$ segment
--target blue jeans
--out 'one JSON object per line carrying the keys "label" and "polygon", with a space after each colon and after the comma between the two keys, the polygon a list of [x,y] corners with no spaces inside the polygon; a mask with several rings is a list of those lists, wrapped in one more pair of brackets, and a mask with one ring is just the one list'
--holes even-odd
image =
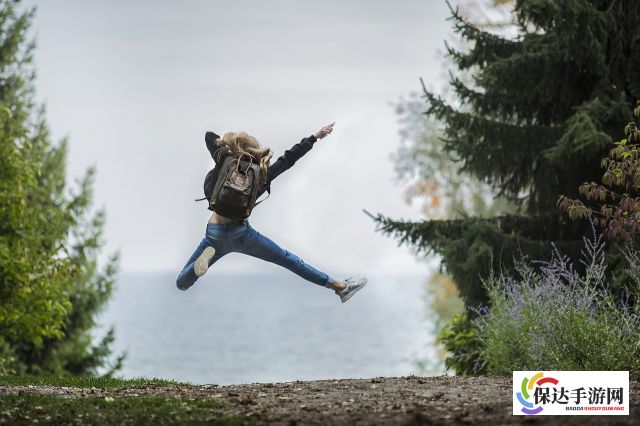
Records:
{"label": "blue jeans", "polygon": [[299,257],[279,246],[271,240],[257,231],[246,220],[240,223],[230,224],[207,224],[205,236],[183,268],[177,279],[176,284],[179,289],[186,290],[194,284],[198,277],[195,275],[194,266],[195,261],[202,253],[206,247],[210,246],[215,249],[215,254],[209,263],[209,267],[226,254],[233,252],[243,253],[281,266],[293,272],[306,280],[325,287],[329,286],[330,278],[327,274],[318,270],[302,261]]}

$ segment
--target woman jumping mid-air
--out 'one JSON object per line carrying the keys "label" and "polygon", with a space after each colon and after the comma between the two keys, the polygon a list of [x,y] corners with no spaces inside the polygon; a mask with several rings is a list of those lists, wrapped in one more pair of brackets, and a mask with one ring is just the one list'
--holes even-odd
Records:
{"label": "woman jumping mid-air", "polygon": [[247,219],[258,198],[265,192],[270,192],[270,184],[279,175],[290,168],[305,154],[310,151],[315,143],[332,132],[335,122],[324,127],[314,134],[303,139],[288,150],[272,164],[270,164],[271,155],[269,148],[262,148],[256,139],[244,132],[228,132],[221,138],[213,132],[206,132],[205,139],[206,145],[215,163],[215,167],[209,173],[205,181],[205,196],[213,213],[208,221],[205,236],[178,276],[176,284],[179,289],[186,290],[218,260],[229,253],[236,252],[246,254],[282,266],[308,281],[335,291],[343,303],[350,299],[355,293],[366,285],[367,278],[337,280],[306,263],[296,255],[282,248],[274,242],[254,229]]}

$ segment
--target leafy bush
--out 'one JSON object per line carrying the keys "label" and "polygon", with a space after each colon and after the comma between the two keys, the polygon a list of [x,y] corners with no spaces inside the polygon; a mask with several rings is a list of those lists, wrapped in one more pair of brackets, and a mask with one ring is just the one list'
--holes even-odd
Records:
{"label": "leafy bush", "polygon": [[593,238],[585,238],[581,260],[586,272],[578,273],[570,261],[554,248],[551,259],[546,262],[533,262],[524,258],[517,264],[515,277],[496,273],[484,282],[489,296],[489,308],[473,320],[480,343],[480,357],[488,373],[509,375],[515,370],[629,370],[632,378],[640,379],[640,255],[628,245],[623,252],[627,260],[626,289],[621,298],[607,290],[607,281],[611,278],[605,262],[603,238],[594,231]]}
{"label": "leafy bush", "polygon": [[479,338],[479,330],[472,320],[469,319],[466,312],[464,312],[454,316],[446,325],[442,331],[438,334],[438,340],[444,347],[449,354],[445,361],[445,368],[455,371],[459,375],[467,375],[480,374],[484,372],[484,367],[480,359],[480,349],[481,341]]}
{"label": "leafy bush", "polygon": [[[585,182],[579,188],[579,193],[588,200],[589,205],[578,199],[572,199],[563,195],[558,198],[558,207],[567,213],[572,220],[580,218],[590,220],[602,228],[606,237],[612,237],[620,236],[628,241],[635,235],[640,234],[640,131],[635,120],[627,123],[624,129],[625,138],[615,143],[608,156],[601,160],[601,166],[605,171],[602,177],[602,185],[595,182]],[[633,112],[635,117],[640,117],[640,100]],[[595,208],[591,207],[594,203],[600,204]]]}

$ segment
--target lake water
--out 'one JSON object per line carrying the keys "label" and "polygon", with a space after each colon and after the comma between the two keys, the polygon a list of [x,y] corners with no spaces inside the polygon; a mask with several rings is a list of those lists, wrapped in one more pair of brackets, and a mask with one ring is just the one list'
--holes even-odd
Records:
{"label": "lake water", "polygon": [[332,291],[307,282],[287,271],[276,275],[227,275],[210,272],[185,293],[175,288],[175,274],[127,274],[121,275],[111,301],[99,318],[100,330],[114,324],[116,331],[115,351],[129,353],[120,376],[129,377],[147,376],[199,383],[230,384],[338,378],[359,378],[406,375],[418,372],[416,360],[435,357],[424,276],[393,277],[369,276],[369,284],[344,305]]}

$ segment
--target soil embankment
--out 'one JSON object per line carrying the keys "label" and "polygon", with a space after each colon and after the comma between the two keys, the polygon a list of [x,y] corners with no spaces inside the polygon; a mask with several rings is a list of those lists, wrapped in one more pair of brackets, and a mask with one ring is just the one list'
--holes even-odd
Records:
{"label": "soil embankment", "polygon": [[631,416],[590,416],[558,417],[544,416],[532,417],[512,416],[512,387],[510,378],[494,377],[422,377],[410,376],[398,378],[351,379],[221,386],[215,385],[190,386],[186,385],[156,385],[118,389],[74,388],[39,386],[14,387],[0,386],[0,394],[17,392],[56,395],[70,397],[126,397],[149,396],[187,400],[212,399],[225,401],[222,411],[225,415],[244,417],[248,423],[294,425],[327,425],[336,424],[345,425],[408,424],[418,425],[447,424],[497,425],[520,424],[574,424],[587,425],[640,424],[640,383],[631,383]]}

